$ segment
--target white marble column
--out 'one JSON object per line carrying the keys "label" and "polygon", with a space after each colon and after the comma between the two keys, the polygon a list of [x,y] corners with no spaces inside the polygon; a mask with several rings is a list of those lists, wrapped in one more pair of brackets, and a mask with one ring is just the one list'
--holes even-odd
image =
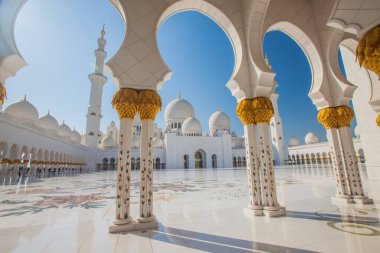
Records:
{"label": "white marble column", "polygon": [[246,156],[248,181],[249,193],[249,206],[248,208],[253,210],[255,215],[263,215],[262,195],[260,178],[259,163],[257,155],[257,149],[256,138],[255,125],[250,124],[244,126],[245,140]]}
{"label": "white marble column", "polygon": [[132,138],[132,125],[133,121],[132,119],[122,118],[120,121],[119,146],[118,163],[117,171],[116,210],[116,218],[114,222],[115,225],[118,225],[130,223],[132,219],[130,215],[130,200],[131,170],[131,166]]}
{"label": "white marble column", "polygon": [[140,212],[138,220],[141,223],[155,221],[155,217],[153,213],[153,170],[152,151],[153,129],[153,120],[149,119],[142,119],[141,139],[140,150]]}
{"label": "white marble column", "polygon": [[[258,146],[260,166],[261,173],[261,177],[263,196],[263,200],[264,210],[271,211],[277,211],[281,209],[277,201],[277,197],[275,181],[274,168],[273,162],[272,149],[270,137],[269,127],[268,123],[257,123],[257,130]],[[284,209],[280,211],[285,211]]]}
{"label": "white marble column", "polygon": [[342,152],[342,156],[344,160],[344,164],[346,177],[346,181],[348,186],[350,195],[354,198],[356,202],[358,201],[365,204],[374,202],[372,200],[367,198],[364,194],[357,158],[353,143],[351,131],[349,127],[343,127],[338,129]]}
{"label": "white marble column", "polygon": [[331,156],[332,160],[332,165],[334,170],[336,182],[336,196],[340,198],[348,199],[352,198],[350,196],[348,185],[348,182],[346,182],[346,178],[344,166],[344,157],[343,157],[339,139],[339,134],[338,129],[334,128],[330,129],[326,129],[327,133],[327,138],[329,143]]}

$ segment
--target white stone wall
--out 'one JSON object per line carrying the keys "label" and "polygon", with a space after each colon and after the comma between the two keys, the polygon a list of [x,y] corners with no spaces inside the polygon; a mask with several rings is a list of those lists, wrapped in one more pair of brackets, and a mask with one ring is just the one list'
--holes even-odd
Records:
{"label": "white stone wall", "polygon": [[[20,150],[22,146],[27,146],[30,151],[33,147],[37,149],[43,149],[43,151],[47,150],[51,151],[61,153],[72,156],[79,157],[87,161],[89,152],[88,148],[78,143],[75,143],[67,139],[50,134],[45,131],[40,130],[36,127],[27,126],[20,123],[0,116],[0,142],[7,142],[8,150],[4,157],[10,158],[10,150],[12,145],[17,144]],[[21,152],[19,152],[18,159],[21,159]]]}
{"label": "white stone wall", "polygon": [[194,156],[197,151],[200,150],[204,151],[206,155],[206,167],[211,168],[212,166],[212,156],[214,153],[217,157],[217,168],[228,168],[232,167],[232,156],[231,139],[230,135],[227,135],[219,137],[195,136],[181,136],[171,133],[165,134],[166,158],[167,169],[184,169],[184,155],[189,155],[189,169],[195,168],[195,160]]}

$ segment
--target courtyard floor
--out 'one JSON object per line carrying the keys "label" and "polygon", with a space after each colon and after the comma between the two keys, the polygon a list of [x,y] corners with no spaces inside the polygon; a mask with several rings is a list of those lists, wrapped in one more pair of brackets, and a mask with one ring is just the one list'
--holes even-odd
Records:
{"label": "courtyard floor", "polygon": [[[9,178],[0,177],[0,252],[55,252],[103,252],[163,253],[178,252],[184,253],[197,252],[228,253],[233,252],[340,252],[380,252],[380,240],[379,205],[357,206],[337,206],[332,204],[330,197],[335,195],[335,184],[334,175],[329,167],[303,167],[276,168],[276,180],[279,203],[287,208],[287,216],[278,218],[252,217],[243,215],[248,201],[247,178],[246,169],[228,169],[178,170],[154,171],[154,211],[159,222],[159,229],[155,230],[115,234],[108,234],[108,228],[115,216],[115,172],[112,171],[50,177],[38,180],[26,179],[10,183]],[[138,211],[138,171],[133,171],[132,198],[131,215],[136,218]],[[364,183],[367,192],[372,193],[364,173]]]}

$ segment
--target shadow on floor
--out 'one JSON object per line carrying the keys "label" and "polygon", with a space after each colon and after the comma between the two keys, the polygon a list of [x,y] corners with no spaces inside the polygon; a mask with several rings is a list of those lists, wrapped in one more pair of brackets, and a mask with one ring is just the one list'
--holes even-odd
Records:
{"label": "shadow on floor", "polygon": [[279,252],[283,253],[287,252],[298,253],[310,253],[315,251],[311,251],[263,243],[215,235],[197,232],[181,229],[163,226],[162,224],[159,224],[159,230],[134,232],[132,234],[163,242],[203,251],[215,253],[244,253],[260,251],[269,252]]}

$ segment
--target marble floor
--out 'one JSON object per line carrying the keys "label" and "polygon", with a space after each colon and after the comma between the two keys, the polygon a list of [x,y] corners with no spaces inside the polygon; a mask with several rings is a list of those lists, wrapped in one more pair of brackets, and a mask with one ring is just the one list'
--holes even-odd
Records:
{"label": "marble floor", "polygon": [[[154,210],[159,222],[159,229],[152,231],[145,231],[117,234],[108,234],[108,228],[114,219],[115,207],[115,171],[46,177],[42,179],[24,178],[10,182],[9,178],[0,177],[0,252],[63,252],[131,252],[135,253],[208,252],[219,253],[242,252],[367,252],[380,252],[379,205],[357,206],[334,206],[329,198],[335,194],[335,181],[331,168],[319,167],[285,167],[275,169],[279,203],[287,208],[287,217],[271,218],[245,216],[243,209],[247,206],[247,178],[245,169],[228,169],[180,170],[154,171]],[[138,210],[138,172],[134,170],[132,190],[132,215],[136,218]],[[371,196],[371,190],[363,172],[365,189]]]}

